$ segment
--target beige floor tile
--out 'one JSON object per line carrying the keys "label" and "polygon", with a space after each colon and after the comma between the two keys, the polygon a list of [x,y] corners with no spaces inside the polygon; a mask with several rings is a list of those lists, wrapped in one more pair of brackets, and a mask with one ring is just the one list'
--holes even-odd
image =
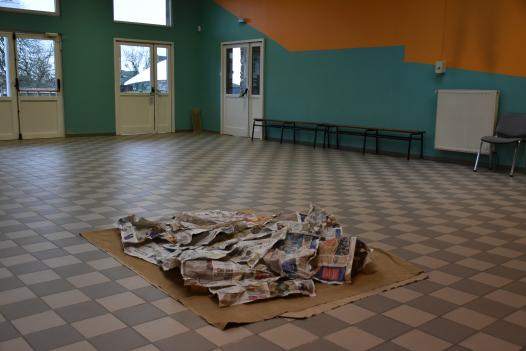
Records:
{"label": "beige floor tile", "polygon": [[406,348],[412,351],[441,351],[446,349],[451,346],[451,344],[443,340],[418,330],[413,330],[396,338],[392,342],[396,344]]}
{"label": "beige floor tile", "polygon": [[86,252],[93,251],[97,250],[98,249],[94,246],[88,243],[85,244],[73,245],[72,246],[64,247],[64,251],[65,250],[71,254],[73,255]]}
{"label": "beige floor tile", "polygon": [[54,351],[97,351],[95,347],[94,347],[88,342],[84,340],[84,341],[77,342],[73,344],[68,345],[58,348],[52,350]]}
{"label": "beige floor tile", "polygon": [[151,342],[153,342],[173,336],[186,332],[189,329],[177,321],[169,317],[165,317],[160,319],[159,319],[140,324],[134,327],[135,331],[136,330]]}
{"label": "beige floor tile", "polygon": [[413,262],[420,265],[431,268],[432,269],[437,269],[444,266],[448,264],[448,262],[442,260],[427,256],[422,256],[418,258],[411,260]]}
{"label": "beige floor tile", "polygon": [[0,270],[0,279],[1,279],[13,276],[13,275],[7,268],[1,267]]}
{"label": "beige floor tile", "polygon": [[150,285],[150,283],[146,281],[146,280],[139,276],[133,276],[129,277],[117,280],[117,283],[130,290],[132,290],[148,286]]}
{"label": "beige floor tile", "polygon": [[161,299],[156,301],[153,301],[152,304],[161,310],[168,314],[171,314],[179,312],[186,310],[186,307],[185,307],[181,304],[172,298],[168,297],[168,298]]}
{"label": "beige floor tile", "polygon": [[131,350],[132,351],[159,351],[159,349],[153,345],[152,344]]}
{"label": "beige floor tile", "polygon": [[40,331],[59,326],[65,324],[64,320],[57,314],[53,310],[17,319],[12,321],[12,324],[18,329],[20,333],[24,335]]}
{"label": "beige floor tile", "polygon": [[6,267],[10,267],[16,265],[30,262],[37,261],[37,259],[33,256],[29,254],[21,254],[23,255],[18,255],[0,259],[0,263]]}
{"label": "beige floor tile", "polygon": [[495,264],[488,262],[476,259],[471,258],[467,258],[463,260],[461,260],[456,262],[456,264],[460,265],[477,270],[482,271],[484,271],[495,266]]}
{"label": "beige floor tile", "polygon": [[91,299],[79,290],[72,290],[64,292],[53,294],[41,298],[52,308],[58,308],[68,306],[79,303],[88,301]]}
{"label": "beige floor tile", "polygon": [[506,341],[489,335],[484,333],[478,333],[461,342],[460,345],[471,350],[476,351],[517,351],[522,350],[520,346],[510,343]]}
{"label": "beige floor tile", "polygon": [[31,285],[49,281],[60,279],[60,276],[56,274],[53,270],[43,270],[45,271],[41,271],[25,274],[18,276],[19,279],[27,285]]}
{"label": "beige floor tile", "polygon": [[522,327],[526,327],[526,311],[522,310],[518,310],[503,319],[507,321],[515,324]]}
{"label": "beige floor tile", "polygon": [[357,305],[351,303],[326,312],[327,314],[339,319],[350,324],[354,324],[366,319],[375,315],[375,313],[361,307]]}
{"label": "beige floor tile", "polygon": [[519,251],[500,247],[487,251],[490,253],[498,255],[505,257],[512,258],[516,258],[522,255],[524,253]]}
{"label": "beige floor tile", "polygon": [[289,323],[277,327],[260,333],[262,337],[286,350],[294,348],[313,341],[318,337],[305,330],[294,325]]}
{"label": "beige floor tile", "polygon": [[467,293],[461,291],[453,288],[446,287],[436,291],[430,294],[430,295],[444,300],[458,305],[462,305],[474,300],[477,296]]}
{"label": "beige floor tile", "polygon": [[422,296],[422,294],[416,291],[411,290],[404,287],[397,287],[399,288],[392,289],[386,292],[382,293],[382,295],[389,298],[397,301],[403,303],[405,303],[421,296]]}
{"label": "beige floor tile", "polygon": [[8,340],[6,341],[0,342],[0,350],[4,351],[33,351],[33,348],[22,338],[17,338],[15,339]]}
{"label": "beige floor tile", "polygon": [[17,302],[22,301],[33,298],[36,296],[33,292],[26,287],[23,287],[14,289],[0,292],[0,306],[5,305],[11,304]]}
{"label": "beige floor tile", "polygon": [[114,259],[110,257],[106,258],[87,262],[89,265],[98,270],[103,270],[111,268],[120,266],[120,263],[118,262]]}
{"label": "beige floor tile", "polygon": [[471,328],[479,330],[484,328],[494,322],[496,319],[492,317],[480,313],[463,307],[461,307],[446,314],[442,317],[453,321],[460,324],[467,326]]}
{"label": "beige floor tile", "polygon": [[526,261],[514,259],[503,264],[503,266],[504,266],[518,270],[520,270],[526,272]]}
{"label": "beige floor tile", "polygon": [[434,252],[438,251],[439,250],[426,245],[420,244],[413,244],[411,245],[405,246],[404,249],[412,251],[422,255],[427,255]]}
{"label": "beige floor tile", "polygon": [[459,255],[469,257],[477,254],[481,251],[463,246],[457,245],[445,249],[446,251]]}
{"label": "beige floor tile", "polygon": [[413,307],[405,305],[402,305],[383,313],[385,315],[391,318],[399,321],[409,325],[413,327],[416,327],[429,321],[435,318],[435,316],[431,314]]}
{"label": "beige floor tile", "polygon": [[61,267],[74,264],[81,263],[81,261],[75,257],[71,255],[66,255],[68,256],[65,256],[53,258],[43,260],[41,261],[50,267],[50,268],[54,268]]}
{"label": "beige floor tile", "polygon": [[352,326],[337,332],[329,335],[325,337],[325,339],[345,349],[355,351],[362,351],[370,349],[384,342],[384,340],[366,332],[358,328]]}
{"label": "beige floor tile", "polygon": [[517,308],[523,308],[526,304],[526,296],[513,293],[505,290],[499,289],[485,296],[485,297],[494,301],[498,302]]}
{"label": "beige floor tile", "polygon": [[80,288],[97,284],[103,283],[109,281],[109,279],[105,276],[99,272],[91,272],[89,273],[83,274],[67,278],[68,281],[75,286],[75,287]]}
{"label": "beige floor tile", "polygon": [[110,314],[107,314],[99,316],[79,321],[70,324],[79,331],[84,337],[89,338],[93,337],[121,329],[127,326],[114,316]]}
{"label": "beige floor tile", "polygon": [[474,276],[470,277],[470,279],[484,284],[496,287],[501,287],[510,283],[512,280],[507,278],[484,272],[482,272]]}
{"label": "beige floor tile", "polygon": [[131,292],[122,293],[98,299],[97,298],[97,302],[104,306],[107,309],[112,312],[125,308],[141,304],[145,302],[144,300]]}
{"label": "beige floor tile", "polygon": [[457,276],[439,271],[433,271],[429,273],[429,280],[435,283],[437,283],[443,285],[450,285],[461,280],[462,280],[462,278]]}
{"label": "beige floor tile", "polygon": [[446,235],[439,236],[435,239],[443,241],[456,245],[460,244],[468,240],[459,236],[448,234],[444,234]]}

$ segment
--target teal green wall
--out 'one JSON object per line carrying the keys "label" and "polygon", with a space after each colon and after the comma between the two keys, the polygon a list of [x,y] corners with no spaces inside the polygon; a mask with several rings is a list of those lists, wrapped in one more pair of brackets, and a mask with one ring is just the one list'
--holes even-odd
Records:
{"label": "teal green wall", "polygon": [[[173,0],[174,27],[170,28],[112,22],[112,0],[61,0],[61,17],[0,12],[0,30],[14,31],[59,32],[63,37],[63,68],[65,124],[67,134],[112,133],[115,129],[114,100],[113,37],[175,42],[175,101],[176,129],[191,129],[190,110],[194,105],[202,108],[204,129],[220,131],[220,43],[226,41],[265,38],[265,117],[270,118],[307,120],[426,130],[425,153],[430,156],[471,159],[472,155],[436,151],[433,145],[437,89],[497,89],[501,91],[500,111],[526,111],[526,78],[454,69],[449,69],[444,76],[435,76],[432,65],[404,63],[404,47],[391,47],[299,52],[290,52],[248,25],[237,24],[237,18],[210,0]],[[384,141],[381,149],[392,151],[403,151],[405,145],[395,141]],[[509,156],[502,153],[501,161],[509,163]],[[346,141],[355,146],[360,142],[354,138]],[[196,25],[203,25],[202,33],[196,32]]]}
{"label": "teal green wall", "polygon": [[[500,111],[526,111],[526,78],[454,69],[449,69],[445,75],[437,76],[432,65],[404,63],[404,47],[394,47],[297,52],[290,52],[248,25],[239,25],[235,16],[209,0],[204,4],[203,31],[203,70],[209,82],[204,89],[203,111],[204,127],[216,131],[220,130],[220,42],[225,41],[260,38],[265,38],[265,116],[269,118],[370,125],[375,126],[426,130],[425,155],[449,158],[472,159],[473,155],[438,151],[433,148],[434,137],[437,89],[494,89],[501,90]],[[381,141],[381,148],[390,151],[404,151],[407,144],[394,141]],[[509,156],[502,152],[500,162],[509,163]],[[353,146],[361,142],[355,136]]]}
{"label": "teal green wall", "polygon": [[62,36],[62,60],[63,68],[65,129],[67,134],[115,133],[114,78],[113,53],[113,38],[124,38],[169,41],[174,43],[175,55],[175,101],[176,129],[191,129],[190,109],[199,104],[199,88],[195,73],[200,71],[198,60],[200,47],[199,42],[199,33],[195,30],[201,19],[201,1],[183,0],[173,0],[173,27],[169,28],[156,26],[117,23],[113,23],[112,0],[60,0],[60,16],[53,16],[0,12],[0,30],[11,31],[46,32],[59,32]]}

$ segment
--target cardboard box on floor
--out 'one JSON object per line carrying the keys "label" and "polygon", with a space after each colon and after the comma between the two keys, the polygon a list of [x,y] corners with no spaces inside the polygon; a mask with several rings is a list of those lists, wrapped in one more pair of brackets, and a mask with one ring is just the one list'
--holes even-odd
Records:
{"label": "cardboard box on floor", "polygon": [[87,240],[99,248],[103,250],[178,301],[213,325],[223,329],[230,324],[250,323],[268,319],[278,316],[293,318],[306,318],[365,297],[427,278],[421,269],[404,260],[380,249],[376,249],[373,253],[373,263],[367,266],[367,270],[354,277],[351,285],[340,286],[321,284],[316,284],[316,297],[288,297],[220,308],[215,300],[207,294],[203,294],[192,290],[184,286],[181,276],[177,270],[165,272],[155,265],[123,253],[119,232],[116,228],[80,234]]}

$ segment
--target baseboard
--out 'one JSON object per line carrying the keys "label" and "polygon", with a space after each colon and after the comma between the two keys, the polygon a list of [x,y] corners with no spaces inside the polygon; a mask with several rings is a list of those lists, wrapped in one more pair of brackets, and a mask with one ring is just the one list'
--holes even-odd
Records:
{"label": "baseboard", "polygon": [[110,132],[106,133],[66,133],[65,136],[66,138],[73,137],[85,137],[104,136],[114,136],[117,134],[114,132]]}

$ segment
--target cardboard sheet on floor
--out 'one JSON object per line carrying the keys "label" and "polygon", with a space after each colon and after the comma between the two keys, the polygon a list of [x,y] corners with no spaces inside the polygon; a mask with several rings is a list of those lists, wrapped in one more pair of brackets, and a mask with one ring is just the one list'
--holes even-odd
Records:
{"label": "cardboard sheet on floor", "polygon": [[373,256],[373,263],[367,266],[367,270],[354,277],[351,285],[340,286],[321,284],[316,284],[316,297],[293,297],[281,298],[246,304],[220,308],[215,300],[207,294],[192,291],[184,286],[181,278],[177,270],[165,272],[155,265],[140,259],[126,255],[122,250],[120,234],[117,228],[83,233],[83,237],[97,247],[107,252],[120,262],[136,272],[152,284],[156,286],[213,325],[223,329],[230,324],[250,323],[279,316],[291,318],[306,318],[329,310],[356,300],[427,278],[421,269],[400,258],[380,249],[375,249]]}

